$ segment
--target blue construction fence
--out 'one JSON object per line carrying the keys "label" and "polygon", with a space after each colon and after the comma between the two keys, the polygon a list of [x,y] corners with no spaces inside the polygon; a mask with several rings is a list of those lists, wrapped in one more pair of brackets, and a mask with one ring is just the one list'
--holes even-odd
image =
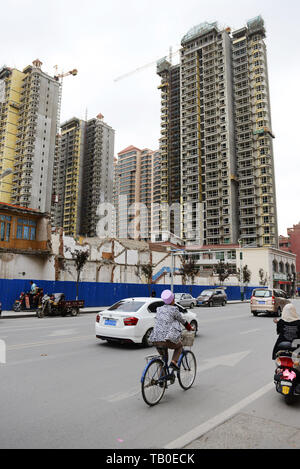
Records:
{"label": "blue construction fence", "polygon": [[[84,300],[86,307],[108,306],[123,298],[144,296],[148,297],[153,290],[158,298],[164,289],[172,287],[169,285],[157,285],[137,284],[111,283],[93,282],[79,282],[79,299]],[[0,300],[3,310],[11,310],[14,302],[19,296],[22,291],[28,292],[31,286],[29,280],[19,279],[0,279]],[[67,300],[71,300],[76,298],[76,282],[66,281],[54,281],[36,280],[32,279],[38,286],[43,288],[45,293],[61,292],[65,294]],[[211,286],[189,285],[174,285],[174,293],[189,293],[196,297],[205,289],[216,288]],[[225,286],[228,300],[241,300],[240,286]],[[244,287],[244,299],[250,299],[254,286]]]}

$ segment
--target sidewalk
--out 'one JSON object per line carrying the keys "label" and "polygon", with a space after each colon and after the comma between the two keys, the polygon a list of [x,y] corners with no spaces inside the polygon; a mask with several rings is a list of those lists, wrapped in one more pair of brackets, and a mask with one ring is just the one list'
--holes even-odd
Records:
{"label": "sidewalk", "polygon": [[[34,311],[23,311],[19,312],[9,311],[2,311],[2,313],[0,317],[0,321],[2,319],[15,319],[19,318],[36,317],[36,312]],[[106,309],[106,307],[88,307],[90,308],[86,308],[80,309],[80,314],[90,314],[95,313],[95,314],[100,311]]]}
{"label": "sidewalk", "polygon": [[[3,319],[15,319],[19,318],[36,317],[36,312],[32,311],[23,311],[19,312],[9,311],[2,311],[2,315],[0,316],[0,320]],[[108,308],[108,306],[102,306],[98,307],[88,307],[80,309],[80,314],[92,314],[104,310]],[[231,300],[233,301],[228,301],[228,304],[250,303],[250,300],[244,300],[243,302],[240,300]]]}

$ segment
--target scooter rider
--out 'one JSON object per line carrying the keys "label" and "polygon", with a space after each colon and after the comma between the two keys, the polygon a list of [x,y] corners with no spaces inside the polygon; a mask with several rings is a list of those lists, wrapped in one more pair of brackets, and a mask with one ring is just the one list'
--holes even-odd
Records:
{"label": "scooter rider", "polygon": [[155,325],[149,339],[157,348],[158,352],[162,355],[168,357],[168,348],[174,350],[172,360],[170,366],[174,369],[179,370],[177,363],[183,348],[181,340],[181,324],[184,325],[187,330],[193,330],[192,326],[186,321],[175,304],[175,295],[169,290],[164,290],[161,295],[161,299],[164,301],[165,305],[157,308]]}
{"label": "scooter rider", "polygon": [[278,345],[283,342],[292,342],[296,339],[300,339],[300,318],[296,310],[295,306],[291,303],[284,305],[281,319],[273,319],[274,323],[277,324],[277,333],[279,336],[276,342],[273,350],[272,359],[275,360],[276,358],[276,353],[278,350]]}

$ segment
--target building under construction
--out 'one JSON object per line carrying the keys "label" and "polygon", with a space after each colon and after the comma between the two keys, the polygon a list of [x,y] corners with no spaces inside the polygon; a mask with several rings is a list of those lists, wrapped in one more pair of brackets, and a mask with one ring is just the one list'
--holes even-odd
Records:
{"label": "building under construction", "polygon": [[44,212],[50,212],[51,202],[51,190],[56,142],[57,119],[60,85],[56,79],[48,75],[41,70],[42,63],[36,59],[32,65],[28,66],[22,71],[4,66],[0,71],[0,176],[0,201],[31,208]]}
{"label": "building under construction", "polygon": [[[278,240],[272,133],[264,22],[261,17],[248,21],[246,26],[232,33],[230,28],[220,29],[216,23],[203,23],[193,28],[182,38],[179,65],[174,66],[165,58],[157,63],[157,72],[161,79],[161,137],[160,141],[161,163],[161,201],[170,204],[180,201],[180,236],[189,243],[212,245],[229,244],[240,242],[244,245],[263,246],[277,246]],[[167,208],[162,214],[161,229],[172,227]]]}
{"label": "building under construction", "polygon": [[61,134],[54,167],[55,178],[53,182],[52,197],[52,217],[54,226],[63,227],[66,234],[74,236],[80,234],[90,237],[96,236],[96,229],[99,218],[97,211],[99,204],[103,202],[112,202],[113,196],[113,165],[114,143],[114,130],[103,121],[103,116],[98,114],[97,118],[86,121],[74,117],[61,125]]}

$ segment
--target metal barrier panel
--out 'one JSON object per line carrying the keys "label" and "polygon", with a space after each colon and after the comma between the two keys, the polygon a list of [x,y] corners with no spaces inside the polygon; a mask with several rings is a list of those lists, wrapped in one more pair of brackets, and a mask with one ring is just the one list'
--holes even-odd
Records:
{"label": "metal barrier panel", "polygon": [[[79,299],[84,300],[86,307],[108,306],[123,298],[134,297],[149,297],[151,292],[155,292],[157,298],[159,298],[163,290],[171,287],[169,284],[163,285],[131,284],[92,282],[80,282],[79,287]],[[0,300],[3,310],[11,310],[14,302],[19,296],[21,292],[30,290],[30,280],[16,279],[11,280],[5,279],[0,279]],[[63,292],[68,300],[76,299],[76,282],[62,281],[49,281],[32,279],[38,286],[43,288],[45,293]],[[174,285],[174,293],[189,293],[196,297],[205,289],[216,288],[205,285]],[[228,300],[241,300],[241,295],[239,286],[225,286]],[[252,286],[250,287],[244,287],[244,299],[250,299],[252,290],[258,287]]]}

